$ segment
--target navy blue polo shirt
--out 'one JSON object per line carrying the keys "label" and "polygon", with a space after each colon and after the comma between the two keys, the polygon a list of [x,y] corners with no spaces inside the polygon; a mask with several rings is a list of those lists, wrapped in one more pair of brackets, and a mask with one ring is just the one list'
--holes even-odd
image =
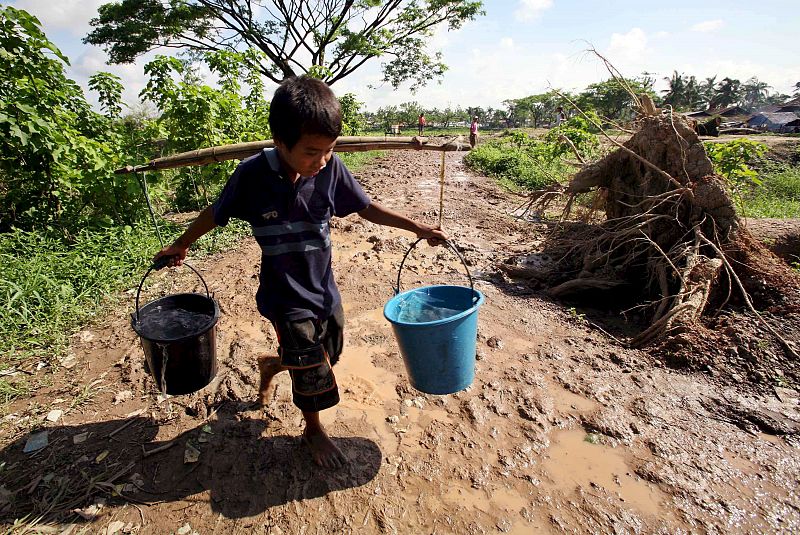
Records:
{"label": "navy blue polo shirt", "polygon": [[313,177],[300,177],[294,184],[280,173],[280,163],[275,149],[265,149],[259,154],[242,161],[231,176],[219,197],[213,205],[214,223],[224,227],[231,218],[242,219],[251,225],[254,237],[262,250],[260,282],[256,297],[259,312],[271,321],[280,320],[295,321],[314,317],[322,319],[329,317],[341,299],[332,271],[329,221],[332,216],[343,217],[368,207],[371,200],[336,154],[331,158],[326,167]]}

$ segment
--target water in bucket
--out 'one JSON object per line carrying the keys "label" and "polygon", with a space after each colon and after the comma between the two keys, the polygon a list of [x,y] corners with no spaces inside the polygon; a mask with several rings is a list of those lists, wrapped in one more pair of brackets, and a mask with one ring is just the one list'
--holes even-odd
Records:
{"label": "water in bucket", "polygon": [[161,305],[153,308],[139,318],[137,328],[141,333],[146,333],[149,338],[159,340],[172,340],[202,332],[212,323],[214,315],[184,308],[166,308]]}
{"label": "water in bucket", "polygon": [[384,315],[391,323],[412,386],[422,392],[439,395],[453,393],[468,387],[474,380],[478,310],[484,301],[484,295],[470,287],[452,286],[430,286],[402,292],[388,301],[384,307]]}
{"label": "water in bucket", "polygon": [[459,308],[452,308],[452,303],[445,299],[437,296],[420,292],[413,292],[405,299],[398,304],[398,309],[397,321],[405,323],[424,323],[446,319],[462,312],[465,309]]}
{"label": "water in bucket", "polygon": [[144,281],[151,272],[167,265],[163,260],[150,267],[140,283],[135,299],[136,311],[131,316],[131,325],[140,338],[149,372],[164,394],[175,395],[192,393],[206,386],[216,374],[216,328],[220,313],[218,304],[210,295],[208,288],[200,273],[187,264],[183,264],[198,275],[205,289],[205,295],[190,293],[168,295],[139,307],[139,299]]}

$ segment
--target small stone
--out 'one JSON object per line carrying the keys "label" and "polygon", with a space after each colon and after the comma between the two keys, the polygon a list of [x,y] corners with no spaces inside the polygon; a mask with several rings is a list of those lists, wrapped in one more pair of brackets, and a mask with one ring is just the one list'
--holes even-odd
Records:
{"label": "small stone", "polygon": [[38,433],[32,434],[27,440],[23,450],[24,453],[29,453],[37,451],[47,446],[48,444],[48,431],[43,431]]}
{"label": "small stone", "polygon": [[499,520],[496,524],[497,529],[501,532],[505,533],[510,532],[513,526],[511,522],[507,519],[504,518]]}
{"label": "small stone", "polygon": [[775,394],[782,403],[797,403],[798,399],[798,392],[792,389],[783,387],[774,387]]}
{"label": "small stone", "polygon": [[395,424],[399,422],[399,416],[395,415],[391,415],[393,416],[388,416],[386,419],[386,421],[392,424]]}
{"label": "small stone", "polygon": [[484,352],[479,350],[479,351],[476,352],[476,359],[477,361],[481,361],[485,359],[486,357],[486,356]]}
{"label": "small stone", "polygon": [[59,409],[54,409],[49,412],[46,417],[47,421],[55,423],[56,422],[60,419],[63,414],[64,411]]}
{"label": "small stone", "polygon": [[116,393],[113,399],[113,404],[118,404],[132,399],[133,395],[132,390],[124,390]]}
{"label": "small stone", "polygon": [[82,443],[86,441],[88,437],[89,433],[87,432],[82,432],[84,433],[80,433],[73,436],[73,444],[77,445]]}
{"label": "small stone", "polygon": [[108,526],[106,530],[106,535],[114,535],[120,532],[125,527],[125,523],[121,521],[112,521]]}
{"label": "small stone", "polygon": [[504,346],[502,340],[497,337],[494,336],[489,338],[486,342],[488,346],[496,349],[500,349]]}
{"label": "small stone", "polygon": [[737,373],[733,373],[731,374],[731,378],[734,382],[739,383],[740,383],[743,381],[742,377],[738,374]]}
{"label": "small stone", "polygon": [[76,359],[74,355],[67,355],[67,356],[61,359],[59,359],[59,362],[64,368],[69,369],[73,368],[77,363]]}
{"label": "small stone", "polygon": [[187,441],[184,454],[184,463],[189,464],[197,462],[199,459],[201,452],[190,443]]}
{"label": "small stone", "polygon": [[187,523],[181,527],[176,531],[177,535],[187,535],[191,533],[192,529],[189,523]]}

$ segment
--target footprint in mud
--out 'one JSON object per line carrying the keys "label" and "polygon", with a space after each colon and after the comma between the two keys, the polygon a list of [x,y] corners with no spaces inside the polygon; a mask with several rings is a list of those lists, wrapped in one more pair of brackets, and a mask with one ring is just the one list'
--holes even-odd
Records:
{"label": "footprint in mud", "polygon": [[344,391],[348,400],[364,405],[377,407],[383,405],[383,400],[380,395],[376,386],[370,381],[361,377],[353,376],[348,378]]}

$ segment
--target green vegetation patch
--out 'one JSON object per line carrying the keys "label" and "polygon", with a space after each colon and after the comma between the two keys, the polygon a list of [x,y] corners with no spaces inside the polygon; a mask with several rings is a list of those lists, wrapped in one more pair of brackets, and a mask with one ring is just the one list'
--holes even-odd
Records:
{"label": "green vegetation patch", "polygon": [[761,186],[753,188],[743,196],[743,211],[745,216],[750,217],[789,218],[800,218],[800,168],[785,164],[769,166],[759,171]]}
{"label": "green vegetation patch", "polygon": [[502,183],[514,189],[524,189],[531,190],[540,189],[557,182],[564,182],[576,169],[568,163],[570,158],[575,158],[573,147],[585,158],[593,157],[600,147],[596,136],[588,131],[588,124],[576,117],[560,127],[550,130],[543,140],[534,138],[519,130],[508,131],[500,139],[492,140],[476,147],[464,158],[467,165],[487,175],[500,179]]}
{"label": "green vegetation patch", "polygon": [[[800,216],[800,168],[787,164],[762,163],[762,158],[767,154],[768,148],[765,144],[745,139],[721,143],[706,143],[706,150],[714,166],[715,172],[726,178],[729,191],[733,197],[740,214],[746,217],[794,218]],[[761,162],[762,167],[757,170],[753,167]]]}

